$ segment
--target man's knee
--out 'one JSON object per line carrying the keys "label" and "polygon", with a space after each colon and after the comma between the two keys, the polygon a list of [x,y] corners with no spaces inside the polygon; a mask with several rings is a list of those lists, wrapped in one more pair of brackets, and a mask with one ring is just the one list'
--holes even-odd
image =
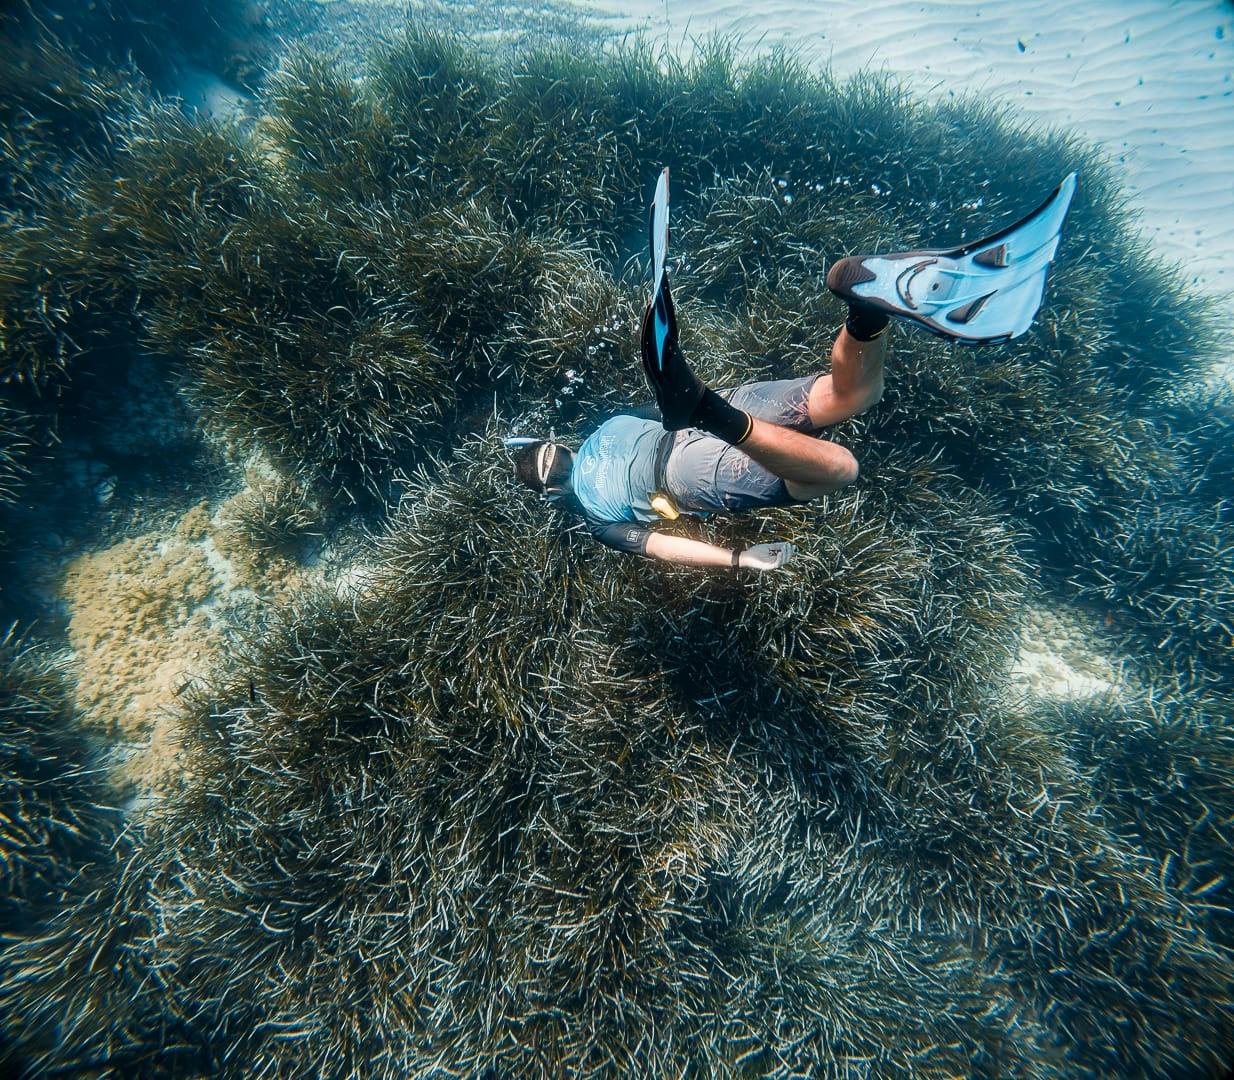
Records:
{"label": "man's knee", "polygon": [[824,444],[826,452],[818,482],[833,491],[855,482],[860,471],[856,457],[846,448],[830,442]]}
{"label": "man's knee", "polygon": [[786,487],[793,498],[802,501],[831,494],[856,481],[859,474],[858,462],[851,452],[834,444],[830,444],[830,449],[817,481],[805,482],[786,480]]}
{"label": "man's knee", "polygon": [[843,451],[843,455],[839,460],[835,468],[834,481],[839,488],[856,482],[859,474],[859,466],[856,458],[851,452],[843,448],[838,448]]}

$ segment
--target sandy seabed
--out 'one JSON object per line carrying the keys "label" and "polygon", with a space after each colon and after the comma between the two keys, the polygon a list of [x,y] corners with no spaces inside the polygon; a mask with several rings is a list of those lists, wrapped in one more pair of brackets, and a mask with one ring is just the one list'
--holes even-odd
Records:
{"label": "sandy seabed", "polygon": [[259,464],[247,468],[244,488],[212,507],[205,499],[188,510],[167,531],[142,534],[76,557],[65,569],[60,595],[69,614],[68,635],[75,661],[76,701],[83,724],[121,749],[118,763],[111,773],[112,783],[124,793],[156,794],[176,785],[182,766],[177,730],[180,698],[196,681],[207,679],[223,662],[229,628],[244,624],[245,607],[279,601],[319,579],[292,561],[255,548],[231,523],[236,508],[276,480]]}
{"label": "sandy seabed", "polygon": [[1123,166],[1127,190],[1143,213],[1142,226],[1165,258],[1183,263],[1194,284],[1223,296],[1234,290],[1234,58],[1234,6],[1214,0],[1162,3],[1157,0],[1081,0],[1028,0],[1018,3],[971,0],[773,0],[755,5],[719,0],[586,0],[582,6],[607,16],[615,24],[641,28],[678,46],[714,32],[737,34],[759,49],[783,45],[845,77],[867,67],[886,68],[927,98],[969,92],[1001,100],[1029,121],[1072,129],[1101,146]]}

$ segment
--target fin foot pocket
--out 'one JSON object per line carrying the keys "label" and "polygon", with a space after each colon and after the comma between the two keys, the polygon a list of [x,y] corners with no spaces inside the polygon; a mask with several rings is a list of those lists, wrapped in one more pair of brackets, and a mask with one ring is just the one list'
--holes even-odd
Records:
{"label": "fin foot pocket", "polygon": [[876,280],[877,274],[865,267],[860,257],[847,257],[839,260],[829,269],[826,279],[827,288],[846,299],[853,286]]}

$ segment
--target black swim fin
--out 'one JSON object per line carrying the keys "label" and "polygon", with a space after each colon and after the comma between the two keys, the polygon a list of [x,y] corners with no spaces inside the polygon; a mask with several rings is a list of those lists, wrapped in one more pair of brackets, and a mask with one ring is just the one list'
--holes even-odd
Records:
{"label": "black swim fin", "polygon": [[688,367],[679,348],[676,318],[665,263],[669,238],[669,170],[666,166],[660,175],[650,211],[650,242],[653,270],[653,295],[644,313],[640,335],[640,348],[645,376],[655,396],[666,430],[680,430],[687,427],[706,389]]}

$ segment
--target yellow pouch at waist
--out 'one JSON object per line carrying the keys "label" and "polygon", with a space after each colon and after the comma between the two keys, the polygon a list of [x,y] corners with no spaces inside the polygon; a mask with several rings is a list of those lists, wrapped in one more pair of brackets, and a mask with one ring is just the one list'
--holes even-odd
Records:
{"label": "yellow pouch at waist", "polygon": [[659,516],[667,520],[675,520],[680,517],[680,513],[670,496],[663,492],[652,492],[649,498],[650,507]]}

